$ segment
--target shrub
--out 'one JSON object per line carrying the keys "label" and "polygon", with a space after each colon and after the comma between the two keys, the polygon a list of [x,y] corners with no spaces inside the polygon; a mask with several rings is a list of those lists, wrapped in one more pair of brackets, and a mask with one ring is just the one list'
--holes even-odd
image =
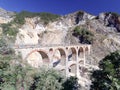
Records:
{"label": "shrub", "polygon": [[35,17],[41,17],[41,20],[45,23],[43,24],[47,24],[51,21],[52,21],[56,20],[59,16],[59,15],[48,13],[36,13],[25,11],[23,11],[17,14],[16,15],[15,19],[12,21],[15,23],[22,25],[25,23],[25,19],[26,17],[30,18]]}
{"label": "shrub", "polygon": [[9,23],[7,24],[2,24],[1,26],[3,30],[3,34],[6,35],[12,36],[16,36],[18,32],[18,29],[14,27],[11,27],[13,26]]}
{"label": "shrub", "polygon": [[41,67],[40,71],[41,69],[40,73],[37,73],[34,77],[34,82],[31,87],[30,90],[60,90],[64,87],[62,87],[63,79],[62,75],[56,71],[51,69],[42,69]]}
{"label": "shrub", "polygon": [[92,81],[91,90],[120,90],[120,51],[116,51],[112,53],[111,54],[106,56],[99,64],[100,70],[95,70],[92,74]]}
{"label": "shrub", "polygon": [[82,87],[78,84],[78,78],[76,77],[70,76],[72,77],[67,78],[67,80],[62,84],[64,88],[64,89],[61,90],[78,90]]}
{"label": "shrub", "polygon": [[92,44],[93,42],[93,35],[94,37],[93,33],[88,30],[84,28],[81,28],[77,26],[78,27],[75,27],[73,34],[75,36],[79,38],[80,42],[80,43],[87,44]]}
{"label": "shrub", "polygon": [[5,39],[1,38],[0,41],[0,54],[4,55],[2,54],[6,55],[5,54],[9,55],[8,54],[10,55],[14,53],[14,50],[8,47],[8,46]]}

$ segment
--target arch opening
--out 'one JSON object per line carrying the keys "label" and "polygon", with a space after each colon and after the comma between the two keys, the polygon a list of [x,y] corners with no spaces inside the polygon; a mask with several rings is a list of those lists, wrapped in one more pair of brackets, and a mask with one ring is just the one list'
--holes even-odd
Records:
{"label": "arch opening", "polygon": [[44,64],[49,64],[50,63],[48,55],[44,52],[42,51],[38,51],[42,57],[42,58]]}
{"label": "arch opening", "polygon": [[84,60],[80,60],[79,63],[79,65],[84,65]]}
{"label": "arch opening", "polygon": [[79,73],[81,77],[88,79],[89,77],[90,72],[89,72],[87,68],[82,66],[79,66]]}
{"label": "arch opening", "polygon": [[85,54],[88,55],[89,54],[89,50],[87,46],[85,49]]}
{"label": "arch opening", "polygon": [[75,76],[77,72],[76,70],[77,70],[76,64],[71,65],[68,69],[70,77],[71,76]]}
{"label": "arch opening", "polygon": [[53,52],[53,48],[51,48],[50,47],[49,52]]}
{"label": "arch opening", "polygon": [[81,58],[79,59],[84,58],[84,51],[83,47],[80,47],[78,51],[78,57]]}
{"label": "arch opening", "polygon": [[74,48],[70,48],[68,51],[68,61],[76,61],[76,49]]}
{"label": "arch opening", "polygon": [[85,48],[85,59],[86,57],[85,63],[87,64],[91,64],[91,60],[89,58],[89,49],[87,45]]}
{"label": "arch opening", "polygon": [[58,65],[65,66],[66,64],[66,54],[64,50],[60,48],[59,48],[57,49],[56,49],[53,55],[53,67],[56,67]]}
{"label": "arch opening", "polygon": [[30,53],[28,55],[26,59],[29,64],[33,67],[39,67],[43,65],[49,65],[49,61],[50,63],[48,55],[43,51],[39,51],[41,50],[37,51],[33,51]]}

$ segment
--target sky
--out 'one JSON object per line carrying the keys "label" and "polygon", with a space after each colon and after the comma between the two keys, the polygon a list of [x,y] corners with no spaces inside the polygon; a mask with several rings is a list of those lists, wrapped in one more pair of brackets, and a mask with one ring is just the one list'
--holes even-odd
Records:
{"label": "sky", "polygon": [[64,15],[67,14],[80,10],[87,12],[94,15],[97,15],[102,12],[113,12],[120,13],[120,0],[0,0],[0,7],[7,10],[12,11],[19,12],[24,10],[34,12],[48,12],[56,14]]}

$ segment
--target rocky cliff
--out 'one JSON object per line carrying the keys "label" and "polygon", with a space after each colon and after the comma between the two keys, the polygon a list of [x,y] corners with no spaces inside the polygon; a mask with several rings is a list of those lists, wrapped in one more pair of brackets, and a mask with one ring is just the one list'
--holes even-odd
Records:
{"label": "rocky cliff", "polygon": [[26,18],[26,23],[19,29],[20,31],[17,36],[16,40],[16,44],[38,44],[42,45],[59,44],[78,44],[80,39],[74,36],[73,35],[73,31],[76,26],[81,26],[79,27],[85,28],[91,32],[94,33],[94,39],[92,45],[92,47],[91,56],[87,58],[89,64],[94,64],[96,65],[103,57],[109,53],[120,49],[120,40],[119,42],[120,36],[119,34],[120,30],[120,17],[117,15],[113,13],[102,13],[98,16],[94,16],[89,14],[85,12],[78,11],[78,12],[73,13],[63,16],[62,16],[57,20],[53,22],[51,22],[46,25],[42,24],[40,20],[39,21],[37,24],[35,22],[39,19],[35,17],[33,18]]}
{"label": "rocky cliff", "polygon": [[[54,21],[51,21],[45,25],[39,16],[31,17],[26,17],[25,19],[25,23],[17,29],[19,29],[19,31],[16,37],[15,44],[38,44],[42,45],[61,44],[79,44],[80,42],[80,38],[76,37],[73,35],[74,31],[74,28],[78,26],[86,29],[94,34],[94,38],[92,44],[91,55],[88,57],[86,62],[92,65],[97,65],[100,60],[106,55],[109,53],[120,49],[120,16],[114,13],[108,12],[110,13],[102,13],[97,16],[91,15],[85,12],[81,11],[79,11],[63,16],[60,17]],[[10,23],[15,16],[14,16],[15,14],[1,9],[0,12],[0,20],[5,19],[5,22],[7,19]],[[0,22],[1,24],[2,22],[2,21]],[[4,24],[4,21],[3,22]]]}
{"label": "rocky cliff", "polygon": [[10,22],[15,14],[14,12],[3,10],[5,9],[0,8],[0,25],[2,23],[6,23]]}

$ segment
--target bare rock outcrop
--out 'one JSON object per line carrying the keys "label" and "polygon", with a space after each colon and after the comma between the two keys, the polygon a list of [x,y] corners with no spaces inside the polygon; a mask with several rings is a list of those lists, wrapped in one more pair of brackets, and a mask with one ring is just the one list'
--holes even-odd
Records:
{"label": "bare rock outcrop", "polygon": [[91,15],[87,13],[82,11],[77,11],[79,12],[72,13],[61,17],[57,20],[53,22],[51,22],[46,25],[44,25],[40,19],[40,17],[28,18],[24,19],[26,20],[26,22],[20,29],[20,31],[17,36],[16,43],[17,44],[38,44],[42,45],[59,44],[79,44],[79,39],[73,36],[73,31],[76,26],[79,26],[85,28],[94,33],[94,40],[92,45],[92,49],[90,57],[88,57],[88,61],[87,62],[92,64],[97,65],[100,60],[106,55],[109,53],[120,49],[120,38],[119,34],[120,28],[120,16],[113,13],[102,13],[97,16]]}
{"label": "bare rock outcrop", "polygon": [[[86,62],[88,64],[92,66],[98,66],[99,61],[103,58],[108,54],[117,50],[120,50],[120,15],[114,13],[108,12],[110,13],[102,13],[98,15],[100,16],[95,16],[82,11],[78,11],[64,16],[62,16],[55,21],[51,22],[50,22],[46,25],[42,22],[41,17],[25,18],[25,24],[23,25],[19,28],[19,32],[16,37],[15,44],[18,45],[26,44],[29,45],[34,44],[44,45],[63,44],[67,45],[72,44],[79,44],[80,38],[73,36],[74,28],[78,26],[86,29],[93,33],[94,35],[93,43],[91,45],[91,52],[90,56],[87,57]],[[7,10],[0,9],[0,24],[2,23],[6,23],[10,22],[13,18],[14,17],[14,13],[6,11]],[[29,63],[34,65],[37,61],[37,67],[40,62],[41,57],[38,53],[34,53],[31,57]],[[24,56],[25,51],[23,49],[22,53]],[[36,56],[36,62],[33,61],[33,57],[34,59]],[[0,32],[1,33],[2,29],[1,27]]]}
{"label": "bare rock outcrop", "polygon": [[14,12],[3,10],[5,9],[0,8],[0,25],[2,23],[6,23],[10,22],[13,18],[15,14]]}

